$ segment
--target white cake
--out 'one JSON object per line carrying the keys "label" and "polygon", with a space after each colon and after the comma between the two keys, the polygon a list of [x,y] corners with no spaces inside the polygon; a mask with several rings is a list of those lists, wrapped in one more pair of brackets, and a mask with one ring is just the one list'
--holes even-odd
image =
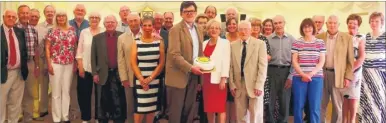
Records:
{"label": "white cake", "polygon": [[205,57],[197,57],[194,61],[194,66],[199,66],[202,70],[207,71],[212,70],[214,67],[215,66],[213,61],[211,60],[209,59],[211,58]]}

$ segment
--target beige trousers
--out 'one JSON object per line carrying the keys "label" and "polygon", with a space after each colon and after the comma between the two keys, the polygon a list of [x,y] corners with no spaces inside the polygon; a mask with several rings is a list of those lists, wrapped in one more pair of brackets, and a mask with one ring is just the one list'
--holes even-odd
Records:
{"label": "beige trousers", "polygon": [[16,69],[12,70],[8,70],[8,74],[7,79],[5,83],[0,84],[0,123],[4,123],[6,119],[9,123],[17,123],[19,118],[19,114],[21,113],[21,105],[23,97],[24,90],[25,84],[23,79],[22,78],[20,69]]}
{"label": "beige trousers", "polygon": [[[263,123],[263,112],[264,114],[263,105],[263,94],[255,98],[250,98],[247,92],[245,84],[243,84],[243,87],[236,90],[236,95],[234,99],[236,108],[236,115],[237,123]],[[245,83],[245,79],[242,79],[242,83],[244,83]],[[246,111],[249,111],[249,115],[248,117],[248,112]],[[249,116],[249,121],[248,119]]]}

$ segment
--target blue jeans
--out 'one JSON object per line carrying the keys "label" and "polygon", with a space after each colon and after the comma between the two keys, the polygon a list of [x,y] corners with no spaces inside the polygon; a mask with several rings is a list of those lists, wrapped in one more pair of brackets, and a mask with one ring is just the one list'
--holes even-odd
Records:
{"label": "blue jeans", "polygon": [[322,98],[323,88],[323,78],[321,77],[313,77],[311,82],[302,82],[301,77],[294,76],[293,78],[292,87],[293,99],[293,104],[294,122],[297,123],[302,123],[303,121],[303,109],[305,104],[307,100],[305,99],[308,99],[309,105],[310,118],[309,118],[311,123],[320,123],[320,111]]}

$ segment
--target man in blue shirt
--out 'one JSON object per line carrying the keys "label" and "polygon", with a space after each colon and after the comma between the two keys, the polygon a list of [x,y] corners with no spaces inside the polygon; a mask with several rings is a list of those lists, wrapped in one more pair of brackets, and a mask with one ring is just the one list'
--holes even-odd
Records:
{"label": "man in blue shirt", "polygon": [[[89,23],[88,21],[84,19],[84,17],[86,14],[86,9],[84,5],[82,4],[77,4],[73,12],[74,12],[74,16],[75,18],[69,21],[69,24],[75,29],[77,40],[78,42],[80,34],[82,30],[89,27]],[[73,80],[71,85],[70,98],[71,99],[70,106],[70,119],[77,119],[75,118],[79,117],[80,113],[77,96],[77,79],[78,75],[76,71],[75,74],[77,74],[73,76]]]}

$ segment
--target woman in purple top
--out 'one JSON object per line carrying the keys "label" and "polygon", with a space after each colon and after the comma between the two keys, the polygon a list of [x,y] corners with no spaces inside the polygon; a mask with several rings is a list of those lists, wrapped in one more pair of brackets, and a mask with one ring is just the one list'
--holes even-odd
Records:
{"label": "woman in purple top", "polygon": [[292,89],[293,95],[293,101],[294,123],[302,123],[303,114],[303,110],[305,102],[308,101],[309,106],[310,118],[310,123],[320,123],[320,108],[322,96],[323,86],[323,73],[322,68],[324,64],[325,60],[325,54],[326,50],[323,40],[315,38],[314,36],[316,33],[316,28],[311,18],[307,18],[302,21],[300,28],[300,34],[303,36],[292,44],[292,65],[295,71],[292,71],[293,77]]}

